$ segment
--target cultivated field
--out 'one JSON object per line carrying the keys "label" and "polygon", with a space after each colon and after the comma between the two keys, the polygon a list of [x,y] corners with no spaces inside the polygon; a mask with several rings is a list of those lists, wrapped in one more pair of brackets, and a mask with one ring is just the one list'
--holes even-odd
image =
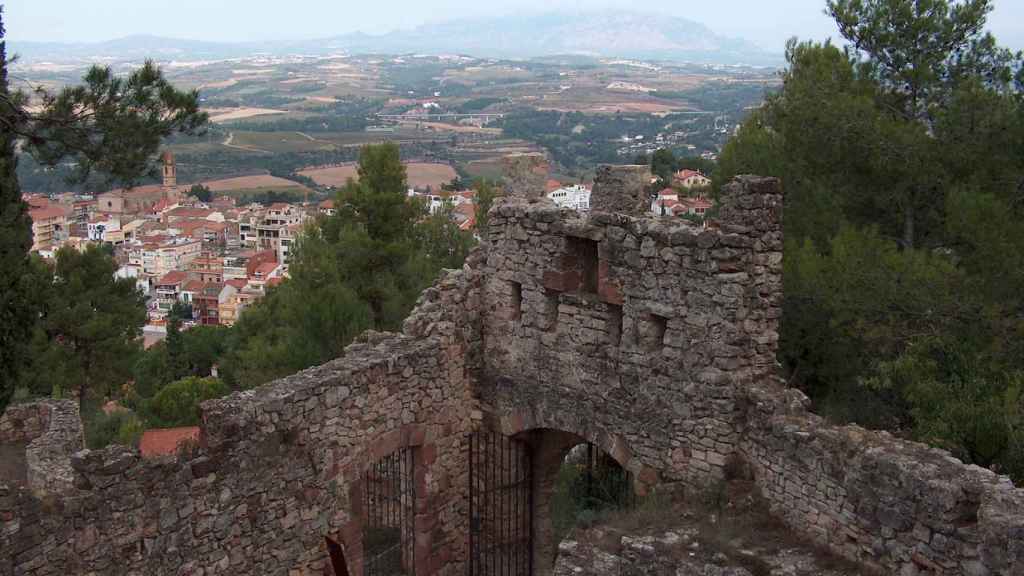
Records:
{"label": "cultivated field", "polygon": [[288,113],[285,111],[265,108],[245,107],[245,108],[231,109],[225,110],[221,109],[213,110],[214,109],[207,110],[211,113],[210,122],[220,123],[244,119],[258,116],[282,114]]}
{"label": "cultivated field", "polygon": [[[409,186],[420,188],[428,186],[437,190],[443,184],[451,181],[457,175],[454,168],[446,164],[428,163],[410,163],[406,165]],[[352,164],[325,168],[318,168],[302,170],[299,174],[310,177],[319,184],[338,187],[344,186],[349,178],[357,179],[356,166]]]}
{"label": "cultivated field", "polygon": [[225,192],[260,189],[267,190],[304,189],[304,187],[296,182],[278,177],[267,175],[255,175],[215,180],[202,183],[214,192]]}

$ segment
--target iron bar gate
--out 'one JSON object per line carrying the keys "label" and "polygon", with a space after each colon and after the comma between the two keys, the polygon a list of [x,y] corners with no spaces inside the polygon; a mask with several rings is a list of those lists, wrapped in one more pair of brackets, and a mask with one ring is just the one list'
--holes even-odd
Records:
{"label": "iron bar gate", "polygon": [[582,508],[598,510],[605,509],[632,509],[636,507],[636,498],[632,473],[622,467],[611,457],[593,444],[588,442],[585,446],[585,455],[584,484],[582,494],[574,493],[572,498],[580,503]]}
{"label": "iron bar gate", "polygon": [[478,432],[469,435],[469,509],[470,525],[469,536],[470,556],[468,564],[468,576],[530,576],[533,572],[533,531],[532,464],[528,443],[491,432]]}
{"label": "iron bar gate", "polygon": [[415,543],[414,532],[415,506],[414,453],[412,448],[402,448],[377,461],[365,472],[363,490],[364,507],[363,540],[363,563],[365,576],[415,576]]}

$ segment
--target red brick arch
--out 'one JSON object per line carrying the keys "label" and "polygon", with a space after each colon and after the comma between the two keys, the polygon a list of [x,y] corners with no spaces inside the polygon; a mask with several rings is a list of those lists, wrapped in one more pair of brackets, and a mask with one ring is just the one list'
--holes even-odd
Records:
{"label": "red brick arch", "polygon": [[435,562],[431,562],[432,530],[436,519],[431,517],[429,503],[433,496],[428,493],[426,480],[430,466],[436,461],[437,448],[428,437],[426,427],[419,425],[405,425],[396,429],[373,436],[356,455],[348,458],[345,466],[337,470],[334,476],[348,485],[350,520],[339,531],[325,536],[340,546],[350,574],[363,574],[362,546],[364,473],[377,461],[400,449],[414,448],[414,476],[416,499],[414,510],[415,518],[415,562],[418,574],[432,574],[436,572]]}
{"label": "red brick arch", "polygon": [[654,469],[644,465],[640,460],[634,457],[628,442],[620,435],[609,432],[598,426],[588,423],[568,422],[549,418],[534,411],[518,411],[501,417],[499,423],[500,433],[511,437],[532,431],[545,429],[570,433],[585,441],[595,445],[616,461],[624,469],[633,473],[636,483],[636,489],[639,495],[643,495],[657,484],[659,477],[658,472]]}

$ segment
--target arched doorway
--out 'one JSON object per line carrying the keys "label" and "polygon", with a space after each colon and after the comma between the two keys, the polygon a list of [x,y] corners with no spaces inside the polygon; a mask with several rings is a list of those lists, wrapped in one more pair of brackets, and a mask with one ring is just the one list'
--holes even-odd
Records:
{"label": "arched doorway", "polygon": [[468,574],[472,576],[528,576],[550,574],[554,565],[559,541],[569,526],[557,514],[564,514],[558,502],[572,505],[571,523],[580,510],[601,510],[631,506],[635,503],[633,478],[626,465],[602,448],[573,433],[552,429],[537,428],[510,436],[482,430],[469,436],[469,543]]}
{"label": "arched doorway", "polygon": [[403,447],[388,454],[371,464],[364,474],[362,484],[362,563],[364,576],[415,576],[416,570],[415,539],[416,532],[417,470],[414,447]]}

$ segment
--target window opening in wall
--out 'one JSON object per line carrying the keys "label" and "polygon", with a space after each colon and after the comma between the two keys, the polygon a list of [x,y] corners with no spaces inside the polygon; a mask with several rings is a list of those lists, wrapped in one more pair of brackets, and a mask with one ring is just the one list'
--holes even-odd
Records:
{"label": "window opening in wall", "polygon": [[557,328],[558,317],[559,297],[560,293],[553,290],[545,290],[545,329],[548,331],[553,331]]}
{"label": "window opening in wall", "polygon": [[523,298],[522,291],[522,284],[515,282],[510,282],[511,288],[511,320],[520,320],[522,315],[522,302]]}
{"label": "window opening in wall", "polygon": [[574,265],[573,267],[580,272],[580,291],[587,293],[596,294],[598,290],[598,271],[599,267],[598,250],[598,243],[592,240],[581,238],[569,237],[570,259]]}
{"label": "window opening in wall", "polygon": [[667,318],[653,313],[648,315],[647,322],[647,332],[646,336],[647,346],[649,350],[656,350],[664,346],[665,342],[665,336],[667,329]]}
{"label": "window opening in wall", "polygon": [[415,550],[414,525],[415,494],[414,481],[414,448],[402,448],[386,456],[372,465],[364,475],[363,494],[364,513],[363,532],[363,554],[364,576],[415,576],[414,554]]}
{"label": "window opening in wall", "polygon": [[619,346],[621,342],[622,333],[623,313],[621,305],[606,304],[608,311],[607,317],[606,326],[610,344],[614,346]]}

